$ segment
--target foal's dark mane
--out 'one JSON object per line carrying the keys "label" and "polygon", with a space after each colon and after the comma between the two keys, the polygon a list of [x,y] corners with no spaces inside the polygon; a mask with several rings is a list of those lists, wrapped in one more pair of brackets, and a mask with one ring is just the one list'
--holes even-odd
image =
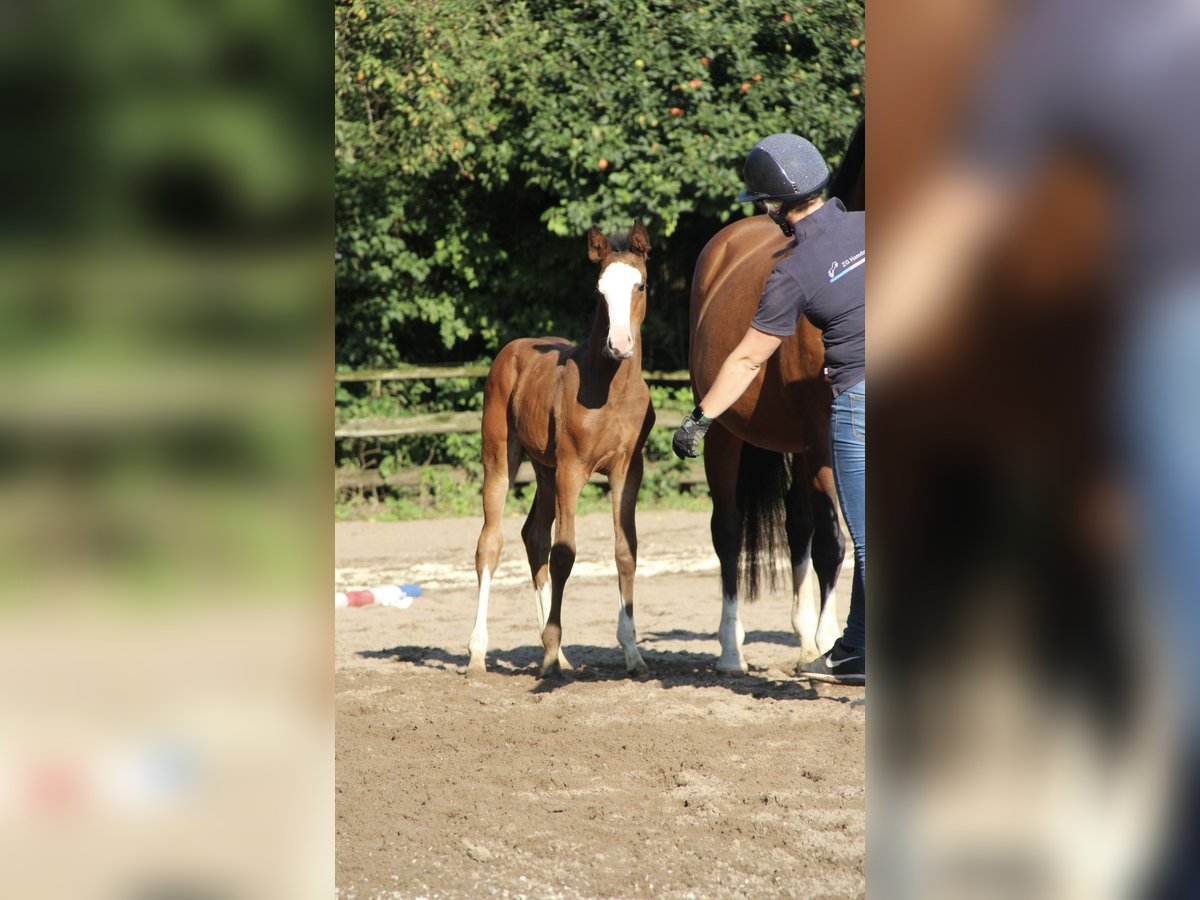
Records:
{"label": "foal's dark mane", "polygon": [[617,233],[607,234],[606,238],[613,252],[619,253],[629,251],[629,232],[615,232]]}

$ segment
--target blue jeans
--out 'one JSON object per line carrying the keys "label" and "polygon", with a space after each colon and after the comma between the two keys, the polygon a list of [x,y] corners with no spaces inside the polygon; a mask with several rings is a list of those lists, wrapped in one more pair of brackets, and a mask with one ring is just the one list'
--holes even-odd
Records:
{"label": "blue jeans", "polygon": [[866,404],[864,379],[841,393],[834,399],[832,411],[831,436],[833,471],[840,504],[854,547],[854,566],[850,606],[846,628],[841,639],[844,646],[853,650],[865,650],[866,510]]}
{"label": "blue jeans", "polygon": [[1184,706],[1180,720],[1191,743],[1190,752],[1200,751],[1200,551],[1200,415],[1197,404],[1200,393],[1200,278],[1196,278],[1142,306],[1138,319],[1125,338],[1122,421],[1141,521],[1136,529],[1140,542],[1143,587],[1149,587],[1150,596],[1141,600],[1158,618],[1157,626],[1171,652]]}

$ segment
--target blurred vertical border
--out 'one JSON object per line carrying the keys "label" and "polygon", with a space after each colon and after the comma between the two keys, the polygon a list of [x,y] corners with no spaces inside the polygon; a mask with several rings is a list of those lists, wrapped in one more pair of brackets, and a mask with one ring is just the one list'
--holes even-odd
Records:
{"label": "blurred vertical border", "polygon": [[[965,257],[960,233],[976,228],[974,196],[964,200],[960,152],[971,121],[1022,115],[1021,105],[992,114],[986,105],[1009,86],[981,90],[997,53],[1036,90],[1053,91],[1053,74],[1076,76],[1066,58],[1112,76],[1108,85],[1083,81],[1076,99],[1107,128],[1085,138],[1127,146],[1134,129],[1161,126],[1161,146],[1197,158],[1195,115],[1154,116],[1158,93],[1121,107],[1109,91],[1126,89],[1116,56],[1145,61],[1125,71],[1135,80],[1161,62],[1159,39],[1198,32],[1194,4],[918,0],[872,7],[868,20],[868,243],[875,271],[868,281],[868,364],[873,380],[868,486],[872,557],[869,602],[872,683],[868,735],[868,891],[881,898],[1197,896],[1197,734],[1186,732],[1196,707],[1195,655],[1197,595],[1184,596],[1190,614],[1164,603],[1162,545],[1148,548],[1147,495],[1121,438],[1138,427],[1120,388],[1131,328],[1151,298],[1132,296],[1114,271],[1131,208],[1165,232],[1195,243],[1196,231],[1168,218],[1176,212],[1121,197],[1154,156],[1104,158],[1093,146],[1056,143],[1074,121],[1041,119],[1029,131],[1028,178],[1012,181],[1003,224]],[[900,323],[913,312],[911,282],[894,275],[952,270],[959,272],[937,313],[928,315],[903,349],[884,359],[873,310]],[[1194,304],[1144,375],[1159,385],[1197,384],[1194,348],[1200,338]],[[1196,406],[1156,411],[1191,439],[1172,446],[1176,490],[1196,492]],[[1008,41],[1050,6],[1063,29],[1033,35],[1027,58]],[[1195,530],[1173,534],[1174,564],[1196,558]],[[955,209],[965,212],[929,222],[929,209]],[[1138,29],[1115,29],[1109,15],[1138,22]],[[1195,196],[1195,178],[1177,185],[1182,196]],[[918,233],[947,237],[922,243]]]}
{"label": "blurred vertical border", "polygon": [[100,4],[52,1],[0,8],[0,90],[7,116],[0,158],[0,580],[0,895],[8,897],[326,897],[332,894],[332,783],[330,398],[332,362],[332,10],[327,4],[268,0],[118,0]]}

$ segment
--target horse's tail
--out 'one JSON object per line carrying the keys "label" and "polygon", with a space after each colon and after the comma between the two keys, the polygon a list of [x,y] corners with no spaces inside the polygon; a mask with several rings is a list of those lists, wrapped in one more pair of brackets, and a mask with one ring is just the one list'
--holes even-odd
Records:
{"label": "horse's tail", "polygon": [[786,558],[787,542],[785,527],[785,498],[789,489],[790,460],[786,454],[760,449],[746,442],[742,447],[737,482],[737,504],[742,516],[742,548],[739,578],[739,595],[749,601],[756,600],[764,575],[768,587],[773,590],[779,583],[781,559]]}

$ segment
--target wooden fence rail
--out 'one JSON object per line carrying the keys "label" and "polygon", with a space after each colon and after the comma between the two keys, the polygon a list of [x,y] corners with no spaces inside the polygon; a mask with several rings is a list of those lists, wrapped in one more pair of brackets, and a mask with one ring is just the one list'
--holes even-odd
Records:
{"label": "wooden fence rail", "polygon": [[[427,471],[432,471],[461,483],[475,480],[469,473],[460,468],[449,465],[433,465],[422,467],[412,467],[384,475],[376,469],[361,469],[338,470],[335,474],[335,485],[338,490],[355,489],[376,489],[386,487],[415,487],[421,484]],[[705,484],[706,480],[702,464],[698,461],[689,461],[685,469],[679,472],[679,485]],[[536,480],[533,469],[529,461],[524,461],[518,469],[513,483],[519,485],[532,483]],[[661,471],[675,468],[676,464],[647,462],[645,472],[648,479]],[[607,476],[594,472],[588,482],[594,484],[607,484]]]}
{"label": "wooden fence rail", "polygon": [[[338,439],[394,438],[413,435],[479,432],[481,425],[481,411],[447,411],[399,416],[361,417],[340,422],[335,426],[334,437]],[[482,378],[488,374],[489,367],[484,365],[418,366],[384,370],[365,370],[335,373],[335,382],[374,382],[376,394],[384,381],[413,380],[436,380],[461,377]],[[337,471],[335,476],[337,489],[372,489],[397,486],[416,486],[422,483],[424,469],[442,470],[460,482],[472,480],[468,473],[453,466],[410,467],[384,476],[377,469],[345,469]],[[656,428],[675,428],[690,408],[656,407]],[[644,371],[643,375],[647,382],[689,383],[689,372]],[[703,467],[694,462],[680,476],[680,484],[704,483]],[[524,462],[517,474],[515,483],[522,484],[534,481],[530,463]],[[670,468],[670,463],[647,463],[647,476],[660,468]],[[607,483],[604,476],[594,475],[590,480],[594,483]]]}
{"label": "wooden fence rail", "polygon": [[[423,434],[467,433],[480,431],[481,413],[474,411],[448,411],[404,416],[382,416],[351,419],[338,423],[335,428],[334,438],[387,438]],[[485,365],[441,365],[437,366],[416,366],[384,370],[365,370],[335,373],[335,382],[374,382],[377,390],[383,381],[412,380],[434,380],[463,377],[481,378],[488,374],[489,367]],[[688,383],[690,379],[688,371],[644,371],[643,376],[647,382]],[[655,410],[659,413],[656,427],[677,427],[679,421],[689,409],[664,408]]]}
{"label": "wooden fence rail", "polygon": [[[478,432],[481,427],[481,411],[462,411],[458,412],[443,412],[394,417],[372,417],[347,420],[335,428],[334,438],[387,438],[423,434],[460,433]],[[683,416],[689,412],[691,408],[657,407],[655,428],[677,428]]]}
{"label": "wooden fence rail", "polygon": [[[438,365],[434,366],[415,366],[382,370],[367,370],[335,372],[335,382],[376,382],[402,380],[435,380],[443,378],[464,377],[486,377],[490,367],[486,365]],[[686,371],[644,371],[643,376],[647,382],[687,383],[690,381],[690,374]]]}

